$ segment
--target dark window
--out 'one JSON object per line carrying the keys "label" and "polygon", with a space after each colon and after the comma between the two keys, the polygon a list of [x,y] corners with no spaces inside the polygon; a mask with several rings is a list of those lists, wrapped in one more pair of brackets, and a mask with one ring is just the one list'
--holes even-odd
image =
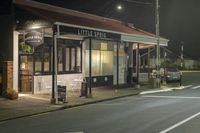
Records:
{"label": "dark window", "polygon": [[63,47],[58,47],[58,72],[62,72],[63,70]]}
{"label": "dark window", "polygon": [[40,52],[35,52],[34,55],[34,67],[35,73],[41,73],[42,71],[42,53]]}
{"label": "dark window", "polygon": [[50,49],[49,47],[45,47],[44,49],[43,58],[43,64],[44,72],[49,72],[50,70],[50,65],[51,58],[50,54],[51,56]]}
{"label": "dark window", "polygon": [[51,49],[52,45],[51,47],[50,43],[46,43],[49,42],[46,40],[51,40],[51,38],[45,38],[46,42],[45,40],[45,43],[39,46],[34,48],[34,55],[33,53],[34,61],[34,70],[35,74],[49,74],[51,71]]}
{"label": "dark window", "polygon": [[65,50],[65,55],[64,53],[65,57],[65,71],[68,72],[81,72],[81,66],[82,68],[81,63],[82,65],[81,60],[82,62],[81,58],[82,57],[81,55],[81,51],[82,51],[80,46],[73,46],[73,47],[71,46],[67,47],[66,45]]}
{"label": "dark window", "polygon": [[[58,56],[57,60],[58,64],[57,63],[58,72],[59,74],[70,73],[78,73],[82,71],[82,48],[80,42],[80,41],[73,40],[59,39],[58,39],[57,43],[58,47],[57,56]],[[51,53],[52,49],[52,45],[48,42],[53,42],[50,40],[48,40],[52,38],[45,38],[45,43],[42,45],[34,49],[34,69],[36,74],[51,74],[52,69],[51,64],[52,55]]]}

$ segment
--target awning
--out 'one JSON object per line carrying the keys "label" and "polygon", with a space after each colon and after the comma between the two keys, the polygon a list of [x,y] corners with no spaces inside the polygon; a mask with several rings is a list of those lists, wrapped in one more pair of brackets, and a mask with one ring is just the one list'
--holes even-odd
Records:
{"label": "awning", "polygon": [[[128,34],[122,34],[121,36],[121,40],[131,42],[135,42],[143,44],[157,45],[157,39],[153,37],[140,36]],[[159,38],[159,42],[161,46],[167,46],[168,44],[168,42],[169,40],[163,38]]]}

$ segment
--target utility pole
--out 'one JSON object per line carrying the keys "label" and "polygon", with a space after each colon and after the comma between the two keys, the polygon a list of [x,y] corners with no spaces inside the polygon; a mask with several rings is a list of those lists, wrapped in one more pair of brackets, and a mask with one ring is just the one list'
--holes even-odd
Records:
{"label": "utility pole", "polygon": [[181,45],[181,69],[183,69],[184,56],[183,55],[183,44],[184,42],[182,40]]}
{"label": "utility pole", "polygon": [[155,20],[156,26],[156,35],[157,43],[156,56],[157,54],[156,59],[156,64],[157,74],[156,79],[157,77],[156,81],[157,79],[156,83],[157,81],[157,87],[160,88],[160,42],[159,27],[159,0],[156,0],[155,16],[156,22]]}
{"label": "utility pole", "polygon": [[59,28],[57,27],[59,26],[54,24],[53,27],[53,47],[52,54],[53,52],[52,63],[53,68],[52,73],[52,94],[51,103],[54,104],[58,104],[58,96],[57,81],[57,70],[58,72],[57,67],[57,37],[59,33],[58,33],[59,31],[58,30]]}
{"label": "utility pole", "polygon": [[139,89],[140,87],[139,83],[139,79],[140,65],[140,61],[139,48],[140,46],[138,42],[136,52],[136,71],[137,79],[136,88]]}

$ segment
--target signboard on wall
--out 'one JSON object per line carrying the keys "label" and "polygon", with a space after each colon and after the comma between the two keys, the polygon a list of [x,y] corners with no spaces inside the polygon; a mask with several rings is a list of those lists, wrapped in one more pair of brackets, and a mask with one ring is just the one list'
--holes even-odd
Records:
{"label": "signboard on wall", "polygon": [[89,37],[91,37],[103,39],[114,39],[119,40],[121,39],[121,35],[116,33],[105,32],[103,31],[93,30],[82,28],[71,27],[65,26],[60,26],[59,29],[61,35],[64,34],[70,34],[82,36]]}
{"label": "signboard on wall", "polygon": [[29,45],[34,46],[32,47],[36,47],[42,44],[43,44],[44,41],[43,34],[39,32],[35,31],[30,31],[32,32],[28,32],[25,36],[25,42]]}

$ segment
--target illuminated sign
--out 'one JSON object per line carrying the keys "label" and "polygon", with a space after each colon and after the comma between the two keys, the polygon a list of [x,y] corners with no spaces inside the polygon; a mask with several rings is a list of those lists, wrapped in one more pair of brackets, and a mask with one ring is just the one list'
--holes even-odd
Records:
{"label": "illuminated sign", "polygon": [[60,26],[59,29],[59,31],[61,35],[68,34],[78,35],[80,36],[91,37],[105,39],[118,39],[116,40],[120,39],[119,40],[121,39],[121,35],[116,33],[105,32],[96,30],[92,30],[81,28],[72,27],[64,26]]}
{"label": "illuminated sign", "polygon": [[39,32],[35,31],[30,31],[32,32],[28,32],[25,36],[25,42],[29,45],[34,46],[32,47],[36,47],[42,44],[43,44],[44,41],[43,34]]}
{"label": "illuminated sign", "polygon": [[91,30],[79,29],[78,30],[78,35],[85,36],[93,37],[98,38],[107,38],[107,33],[103,32],[95,31]]}

